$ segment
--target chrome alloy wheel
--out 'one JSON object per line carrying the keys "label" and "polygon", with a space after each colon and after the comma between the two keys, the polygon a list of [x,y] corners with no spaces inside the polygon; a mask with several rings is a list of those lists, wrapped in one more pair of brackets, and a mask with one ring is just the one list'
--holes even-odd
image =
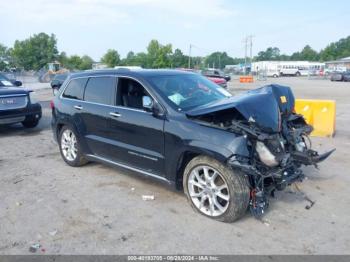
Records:
{"label": "chrome alloy wheel", "polygon": [[61,140],[61,146],[62,152],[65,158],[69,161],[73,161],[76,159],[78,150],[77,147],[77,140],[75,135],[72,130],[67,129],[62,133]]}
{"label": "chrome alloy wheel", "polygon": [[203,165],[200,165],[192,169],[188,179],[188,188],[189,194],[194,205],[203,213],[209,216],[213,216],[214,217],[222,215],[228,208],[230,199],[229,194],[229,190],[228,186],[223,177],[218,171],[211,167]]}

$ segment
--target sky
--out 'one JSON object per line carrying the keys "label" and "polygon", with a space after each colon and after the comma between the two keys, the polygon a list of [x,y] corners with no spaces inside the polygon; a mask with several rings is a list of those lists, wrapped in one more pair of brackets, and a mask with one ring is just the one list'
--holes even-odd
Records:
{"label": "sky", "polygon": [[156,39],[162,44],[172,43],[173,49],[180,48],[186,55],[193,44],[192,55],[207,55],[215,51],[225,51],[233,57],[244,57],[244,46],[243,39],[248,35],[253,35],[253,55],[270,46],[280,47],[281,53],[289,54],[300,50],[307,44],[318,51],[330,43],[350,35],[350,1],[346,0],[331,1],[327,0],[291,1],[259,0],[244,1],[230,0],[57,0],[53,1],[47,0],[0,0],[0,42],[8,47],[12,46],[15,40],[22,40],[38,32],[54,33],[58,40],[58,49],[68,54],[89,55],[97,62],[108,49],[116,49],[123,57],[131,50],[135,52],[144,52],[150,40]]}

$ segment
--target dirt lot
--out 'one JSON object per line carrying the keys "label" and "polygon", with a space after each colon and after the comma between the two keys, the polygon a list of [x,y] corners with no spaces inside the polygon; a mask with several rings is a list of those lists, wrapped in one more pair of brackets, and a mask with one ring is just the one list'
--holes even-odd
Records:
{"label": "dirt lot", "polygon": [[[50,112],[48,106],[51,94],[50,89],[38,89],[37,94],[44,107],[44,116],[39,126],[32,130],[26,130],[19,125],[0,129],[0,254],[28,254],[30,245],[40,243],[43,249],[36,253],[57,254],[176,254],[182,253],[201,254],[350,254],[349,198],[350,178],[350,150],[350,83],[335,83],[325,80],[310,80],[303,78],[282,78],[248,84],[240,84],[234,79],[230,84],[230,91],[236,93],[269,83],[271,81],[291,86],[298,98],[336,99],[337,105],[337,132],[335,138],[312,138],[314,147],[323,151],[336,147],[337,151],[329,160],[321,164],[319,172],[313,168],[304,169],[308,179],[299,187],[316,203],[309,211],[305,207],[308,203],[301,193],[290,187],[285,192],[278,192],[262,222],[255,219],[248,213],[244,218],[233,224],[225,224],[208,219],[194,212],[181,192],[176,192],[157,182],[127,171],[108,167],[98,164],[90,164],[81,168],[71,168],[64,163],[53,140],[50,128]],[[143,194],[155,194],[155,201],[142,201]],[[35,88],[35,82],[29,85]]]}

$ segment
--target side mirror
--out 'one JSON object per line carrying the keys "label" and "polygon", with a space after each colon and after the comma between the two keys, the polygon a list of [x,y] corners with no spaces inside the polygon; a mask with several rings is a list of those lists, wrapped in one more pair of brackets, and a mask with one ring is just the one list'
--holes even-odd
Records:
{"label": "side mirror", "polygon": [[143,96],[142,99],[142,104],[143,108],[144,108],[150,111],[153,110],[153,100],[148,96]]}
{"label": "side mirror", "polygon": [[22,86],[22,82],[17,80],[15,82],[14,80],[14,85],[18,87],[21,86]]}

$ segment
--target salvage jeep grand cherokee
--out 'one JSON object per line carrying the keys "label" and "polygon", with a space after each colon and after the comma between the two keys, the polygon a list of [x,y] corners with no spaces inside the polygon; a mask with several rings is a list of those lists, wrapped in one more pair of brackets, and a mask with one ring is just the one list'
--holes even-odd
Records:
{"label": "salvage jeep grand cherokee", "polygon": [[309,148],[308,135],[313,128],[306,124],[302,116],[294,113],[294,97],[289,87],[275,85],[271,85],[234,97],[224,89],[199,75],[188,72],[167,70],[144,70],[134,71],[120,70],[89,71],[71,75],[51,104],[53,117],[52,126],[62,156],[67,165],[80,166],[90,161],[97,161],[129,169],[161,180],[183,189],[194,209],[207,216],[223,222],[233,222],[242,216],[249,207],[254,216],[260,216],[268,206],[268,198],[276,189],[281,190],[293,182],[302,180],[304,176],[300,169],[301,165],[315,165],[329,156],[332,151],[321,155]]}

